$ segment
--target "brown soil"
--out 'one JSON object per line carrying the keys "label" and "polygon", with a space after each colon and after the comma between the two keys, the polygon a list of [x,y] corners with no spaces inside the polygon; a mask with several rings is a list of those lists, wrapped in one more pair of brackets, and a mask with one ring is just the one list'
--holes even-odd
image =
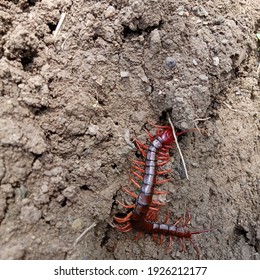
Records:
{"label": "brown soil", "polygon": [[[258,54],[256,34],[260,26],[259,0],[245,1],[219,0],[215,1],[129,0],[93,1],[73,0],[1,0],[0,5],[0,150],[0,259],[192,259],[196,257],[193,247],[187,242],[185,253],[179,253],[179,243],[175,240],[172,252],[167,252],[168,239],[162,246],[155,243],[148,234],[133,242],[134,232],[123,234],[112,228],[113,214],[126,211],[114,200],[132,201],[121,189],[129,183],[130,159],[138,155],[132,145],[133,138],[145,139],[144,125],[148,121],[159,124],[167,124],[166,113],[170,114],[175,126],[181,130],[199,126],[201,133],[192,131],[180,137],[180,145],[186,161],[190,180],[184,179],[180,158],[177,151],[173,151],[174,161],[168,165],[175,170],[169,175],[175,180],[162,186],[170,192],[164,199],[170,202],[160,210],[160,221],[170,209],[172,223],[188,208],[192,216],[190,228],[203,229],[215,227],[211,232],[194,237],[200,248],[203,259],[260,259],[260,194],[259,183],[260,147],[259,143],[260,109]],[[53,35],[63,12],[67,14],[59,34]],[[76,243],[77,238],[91,225],[91,229]]]}

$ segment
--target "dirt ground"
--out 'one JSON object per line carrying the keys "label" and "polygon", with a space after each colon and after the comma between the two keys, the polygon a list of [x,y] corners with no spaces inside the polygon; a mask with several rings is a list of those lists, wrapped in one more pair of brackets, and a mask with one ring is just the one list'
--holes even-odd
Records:
{"label": "dirt ground", "polygon": [[[169,113],[177,129],[182,130],[198,127],[201,132],[192,130],[178,139],[187,165],[190,180],[185,179],[179,154],[175,148],[172,152],[172,161],[167,165],[174,170],[169,176],[173,181],[164,184],[162,188],[169,191],[169,195],[160,197],[169,203],[160,210],[160,222],[164,219],[167,211],[171,211],[171,223],[175,222],[188,207],[192,217],[189,228],[214,230],[194,237],[200,248],[202,259],[260,259],[260,179],[259,174],[260,158],[259,131],[260,127],[259,56],[256,34],[260,29],[260,13],[259,0],[245,1],[219,0],[215,1],[137,0],[86,1],[80,0],[0,0],[0,7],[0,181],[0,259],[195,259],[196,255],[190,243],[185,241],[185,252],[181,254],[179,243],[175,238],[172,252],[167,252],[168,239],[160,247],[148,234],[133,242],[134,232],[120,233],[113,228],[113,215],[126,212],[115,200],[131,203],[131,198],[121,189],[129,184],[131,159],[140,157],[132,141],[136,137],[144,142],[147,138],[143,128],[147,127],[154,133],[154,129],[147,125],[147,121],[162,125],[167,124],[166,113]],[[57,25],[64,13],[66,18],[57,33]]]}

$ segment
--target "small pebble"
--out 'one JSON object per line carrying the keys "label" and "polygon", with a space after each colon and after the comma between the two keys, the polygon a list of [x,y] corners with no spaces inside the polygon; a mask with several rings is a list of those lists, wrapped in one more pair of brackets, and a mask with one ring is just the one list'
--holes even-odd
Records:
{"label": "small pebble", "polygon": [[87,135],[88,134],[92,136],[95,136],[97,133],[99,129],[100,128],[96,125],[90,125],[87,131]]}
{"label": "small pebble", "polygon": [[225,45],[228,43],[228,40],[226,39],[224,39],[220,42]]}
{"label": "small pebble", "polygon": [[112,6],[108,6],[105,12],[105,17],[108,18],[113,17],[114,16],[116,11],[114,7]]}
{"label": "small pebble", "polygon": [[156,29],[151,32],[150,45],[151,52],[154,54],[159,52],[161,48],[161,40],[160,31],[157,29]]}
{"label": "small pebble", "polygon": [[219,64],[219,57],[213,57],[213,64],[214,66],[218,66]]}
{"label": "small pebble", "polygon": [[24,206],[21,209],[20,219],[24,222],[28,224],[34,224],[38,222],[41,217],[41,211],[34,206],[33,205],[27,206],[28,205]]}
{"label": "small pebble", "polygon": [[167,57],[165,60],[165,65],[169,68],[171,69],[175,67],[176,65],[176,59],[175,59],[172,57]]}
{"label": "small pebble", "polygon": [[194,14],[200,17],[206,17],[208,16],[208,12],[206,10],[203,6],[196,6],[192,9],[194,13]]}
{"label": "small pebble", "polygon": [[201,74],[200,76],[199,74],[199,79],[202,81],[208,81],[208,76],[204,75],[206,74]]}
{"label": "small pebble", "polygon": [[80,218],[76,218],[78,219],[75,219],[72,223],[71,227],[75,230],[79,230],[83,228],[84,225],[84,221]]}
{"label": "small pebble", "polygon": [[193,61],[192,61],[195,66],[199,65],[198,64],[196,60],[194,58]]}
{"label": "small pebble", "polygon": [[129,72],[127,71],[120,71],[120,74],[121,78],[125,78],[129,77]]}

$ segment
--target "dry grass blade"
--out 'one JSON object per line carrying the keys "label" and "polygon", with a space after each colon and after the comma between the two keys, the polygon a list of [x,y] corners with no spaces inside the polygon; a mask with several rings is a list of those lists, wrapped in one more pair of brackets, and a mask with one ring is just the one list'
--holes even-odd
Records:
{"label": "dry grass blade", "polygon": [[53,34],[53,37],[56,38],[59,33],[61,28],[66,16],[66,13],[62,13],[58,24]]}
{"label": "dry grass blade", "polygon": [[168,116],[168,120],[172,129],[175,142],[179,153],[183,164],[183,166],[185,173],[185,177],[186,175],[187,180],[189,180],[189,178],[187,170],[185,161],[181,151],[180,146],[179,146],[177,137],[174,126],[169,115]]}
{"label": "dry grass blade", "polygon": [[93,224],[89,226],[89,227],[85,229],[83,233],[76,239],[73,245],[75,247],[80,240],[81,240],[84,235],[94,227],[96,226],[96,223],[93,223]]}

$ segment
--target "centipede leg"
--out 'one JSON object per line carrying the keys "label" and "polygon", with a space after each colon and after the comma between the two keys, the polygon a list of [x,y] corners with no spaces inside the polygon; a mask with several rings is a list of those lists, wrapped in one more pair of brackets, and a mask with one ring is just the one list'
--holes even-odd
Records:
{"label": "centipede leg", "polygon": [[133,239],[134,240],[136,240],[140,238],[144,233],[143,232],[139,232]]}
{"label": "centipede leg", "polygon": [[129,212],[124,218],[114,217],[114,220],[119,223],[123,223],[128,222],[133,213],[131,212]]}
{"label": "centipede leg", "polygon": [[[143,173],[146,171],[142,168],[134,165],[131,167],[141,172],[142,173]],[[167,171],[167,170],[166,169],[166,171]],[[165,173],[164,172],[164,174],[165,174]]]}
{"label": "centipede leg", "polygon": [[183,240],[184,239],[180,238],[178,239],[181,246],[181,252],[184,252],[185,249]]}
{"label": "centipede leg", "polygon": [[167,160],[165,160],[157,164],[158,166],[162,166],[166,164],[171,160],[169,159]]}
{"label": "centipede leg", "polygon": [[141,180],[144,178],[142,176],[133,170],[131,170],[131,173],[137,177],[137,178]]}
{"label": "centipede leg", "polygon": [[156,183],[157,185],[162,184],[173,180],[169,178],[170,179],[159,180],[161,181],[156,181]]}
{"label": "centipede leg", "polygon": [[116,226],[116,229],[121,232],[128,232],[132,230],[133,229],[132,225],[128,222],[125,226],[121,227],[120,226]]}
{"label": "centipede leg", "polygon": [[162,175],[172,172],[172,169],[167,169],[169,170],[165,170],[157,171],[157,175]]}
{"label": "centipede leg", "polygon": [[195,241],[191,238],[189,240],[193,246],[193,247],[196,252],[198,260],[199,258],[200,260],[200,251],[198,246]]}
{"label": "centipede leg", "polygon": [[122,206],[127,209],[130,209],[135,207],[135,204],[128,205],[124,204],[121,202],[117,200],[115,201],[118,203]]}
{"label": "centipede leg", "polygon": [[145,166],[145,162],[141,161],[139,161],[132,159],[132,162],[136,164],[138,164],[144,166]]}
{"label": "centipede leg", "polygon": [[132,178],[130,178],[130,181],[139,189],[142,187]]}
{"label": "centipede leg", "polygon": [[169,192],[167,191],[160,191],[156,190],[158,191],[154,191],[154,194],[159,195],[169,194]]}
{"label": "centipede leg", "polygon": [[170,236],[169,239],[169,244],[167,248],[167,253],[168,253],[172,250],[173,242],[173,236]]}
{"label": "centipede leg", "polygon": [[143,149],[149,150],[148,149],[148,147],[140,142],[139,140],[135,140],[136,145],[138,149],[144,158],[145,156],[146,158],[146,153]]}
{"label": "centipede leg", "polygon": [[160,206],[164,206],[168,204],[166,203],[164,203],[157,201],[152,200],[152,204]]}
{"label": "centipede leg", "polygon": [[128,194],[135,198],[139,197],[138,196],[138,195],[132,192],[125,188],[122,189]]}
{"label": "centipede leg", "polygon": [[144,130],[147,134],[151,142],[152,140],[153,142],[154,138],[153,135],[147,130],[145,128]]}
{"label": "centipede leg", "polygon": [[187,208],[186,211],[186,215],[187,215],[186,219],[183,224],[183,227],[186,227],[190,221],[191,220],[191,216],[189,211],[188,210]]}

